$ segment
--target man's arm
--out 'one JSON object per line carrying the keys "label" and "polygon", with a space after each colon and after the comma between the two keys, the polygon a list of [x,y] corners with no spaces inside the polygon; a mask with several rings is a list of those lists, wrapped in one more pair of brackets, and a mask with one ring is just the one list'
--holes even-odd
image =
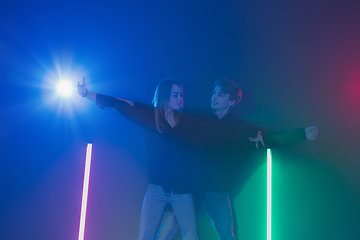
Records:
{"label": "man's arm", "polygon": [[305,132],[306,134],[307,140],[316,140],[316,139],[318,132],[318,126],[311,126],[313,127],[309,127],[305,128]]}
{"label": "man's arm", "polygon": [[292,145],[305,140],[315,140],[317,136],[318,132],[318,127],[316,126],[311,126],[313,127],[302,128],[296,129],[292,131],[284,132],[271,132],[267,133],[262,130],[258,130],[257,136],[254,138],[249,138],[250,142],[254,142],[255,143],[255,147],[258,148],[259,146],[259,142],[261,143],[262,147],[271,148],[273,148],[283,146],[287,146]]}

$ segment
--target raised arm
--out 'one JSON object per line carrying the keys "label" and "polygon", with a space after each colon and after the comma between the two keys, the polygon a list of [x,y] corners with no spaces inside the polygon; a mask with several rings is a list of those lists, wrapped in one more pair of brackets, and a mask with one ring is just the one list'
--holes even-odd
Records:
{"label": "raised arm", "polygon": [[98,107],[102,109],[107,108],[112,108],[118,111],[123,116],[137,125],[144,128],[153,128],[154,124],[153,109],[152,107],[144,104],[131,102],[133,101],[107,96],[102,94],[98,94],[87,90],[86,85],[86,80],[84,76],[82,84],[78,83],[77,90],[80,96],[85,97],[95,102]]}
{"label": "raised arm", "polygon": [[88,91],[88,89],[86,87],[86,79],[87,78],[83,77],[83,82],[81,86],[79,81],[77,87],[78,94],[82,97],[85,97],[91,100],[96,102],[96,95],[98,94]]}
{"label": "raised arm", "polygon": [[[78,94],[82,97],[85,97],[91,100],[96,102],[96,100],[97,94],[88,90],[86,86],[86,79],[87,78],[83,77],[83,82],[81,86],[79,81],[77,87]],[[129,104],[130,106],[134,106],[134,103],[132,101],[119,98],[115,98],[117,99],[125,102]]]}

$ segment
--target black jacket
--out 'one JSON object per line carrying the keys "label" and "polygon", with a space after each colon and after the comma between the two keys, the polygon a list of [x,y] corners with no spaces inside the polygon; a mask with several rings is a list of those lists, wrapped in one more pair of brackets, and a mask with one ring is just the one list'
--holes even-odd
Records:
{"label": "black jacket", "polygon": [[193,135],[196,127],[192,119],[191,115],[180,113],[180,122],[173,128],[165,122],[166,128],[162,133],[158,132],[155,124],[154,107],[145,104],[135,103],[133,107],[124,101],[108,96],[97,94],[96,101],[97,105],[101,108],[107,107],[116,109],[120,114],[145,130],[145,139],[147,160],[148,182],[158,185],[161,185],[166,192],[181,193],[187,193],[198,192],[200,183],[202,168],[200,165],[200,151],[199,142],[193,141]]}

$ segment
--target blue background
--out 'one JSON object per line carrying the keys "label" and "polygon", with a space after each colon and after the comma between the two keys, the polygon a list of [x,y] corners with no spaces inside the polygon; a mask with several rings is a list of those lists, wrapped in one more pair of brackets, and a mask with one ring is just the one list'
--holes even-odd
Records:
{"label": "blue background", "polygon": [[[86,75],[91,91],[150,104],[155,87],[159,81],[170,77],[180,80],[184,85],[185,108],[209,104],[214,80],[226,77],[237,81],[243,89],[243,100],[235,110],[238,115],[255,124],[268,130],[289,130],[299,127],[319,125],[319,134],[316,141],[302,143],[289,148],[274,150],[273,239],[360,239],[359,220],[360,183],[359,179],[360,91],[360,3],[354,0],[338,1],[138,1],[10,1],[2,0],[0,6],[0,239],[76,239],[78,232],[86,142],[93,142],[93,162],[91,176],[85,239],[137,239],[142,200],[145,189],[145,161],[143,131],[111,110],[100,110],[91,102],[73,95],[70,99],[62,99],[55,94],[55,83],[64,77],[75,85]],[[266,239],[266,166],[262,165],[241,190],[235,202],[239,239]],[[197,217],[200,238],[216,239],[208,219],[200,212]],[[248,158],[265,160],[265,152],[257,151]]]}

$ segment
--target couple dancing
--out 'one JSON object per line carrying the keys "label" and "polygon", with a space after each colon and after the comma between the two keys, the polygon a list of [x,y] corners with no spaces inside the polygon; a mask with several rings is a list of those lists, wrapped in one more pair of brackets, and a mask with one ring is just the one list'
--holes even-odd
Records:
{"label": "couple dancing", "polygon": [[[229,194],[235,182],[236,177],[248,154],[253,150],[264,147],[275,147],[294,144],[306,140],[315,140],[318,132],[318,127],[301,128],[288,132],[267,132],[233,115],[230,110],[240,102],[242,95],[240,87],[233,80],[223,79],[215,82],[211,102],[211,107],[204,107],[182,110],[183,104],[183,89],[181,83],[171,80],[160,81],[155,91],[152,106],[127,100],[107,96],[89,91],[86,87],[85,77],[82,85],[78,84],[78,94],[95,102],[101,108],[113,108],[126,118],[145,130],[145,139],[147,160],[148,182],[141,213],[139,240],[171,240],[180,229],[183,240],[198,240],[194,210],[199,208],[205,212],[212,222],[219,239],[226,240],[235,239],[233,227],[233,218]],[[166,209],[167,205],[171,205],[171,209]]]}

